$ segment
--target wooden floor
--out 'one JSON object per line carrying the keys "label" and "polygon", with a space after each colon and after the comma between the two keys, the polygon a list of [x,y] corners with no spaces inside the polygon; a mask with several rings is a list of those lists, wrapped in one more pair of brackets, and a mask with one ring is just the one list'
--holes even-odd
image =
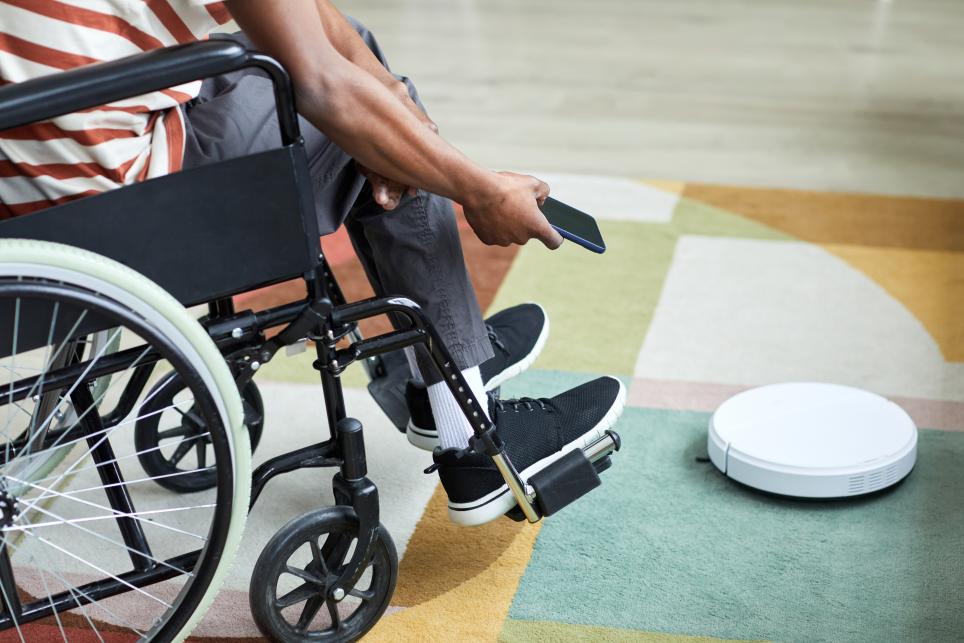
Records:
{"label": "wooden floor", "polygon": [[912,195],[964,196],[964,4],[961,0],[552,0],[356,0],[338,5],[373,28],[396,71],[412,76],[444,135],[474,158],[491,167],[727,183]]}

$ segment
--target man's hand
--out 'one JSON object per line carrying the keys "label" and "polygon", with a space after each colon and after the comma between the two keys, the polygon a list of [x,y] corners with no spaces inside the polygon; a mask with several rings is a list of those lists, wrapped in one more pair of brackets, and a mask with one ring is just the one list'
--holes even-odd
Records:
{"label": "man's hand", "polygon": [[522,245],[532,238],[539,239],[548,249],[556,249],[562,244],[563,238],[548,222],[539,208],[549,195],[549,186],[535,177],[501,171],[498,175],[493,187],[468,203],[463,203],[464,212],[468,222],[482,242],[488,245],[508,246],[512,244]]}
{"label": "man's hand", "polygon": [[385,177],[356,162],[357,168],[367,179],[371,183],[373,198],[382,208],[389,211],[398,206],[402,197],[407,193],[412,196],[417,192],[416,188],[406,186]]}

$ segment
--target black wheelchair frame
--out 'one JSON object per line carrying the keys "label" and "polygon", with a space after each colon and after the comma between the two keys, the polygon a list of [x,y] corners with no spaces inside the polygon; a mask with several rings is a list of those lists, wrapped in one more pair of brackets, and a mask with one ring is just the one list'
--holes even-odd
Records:
{"label": "black wheelchair frame", "polygon": [[[589,462],[600,468],[620,443],[611,431],[573,459],[564,457],[547,480],[557,480],[571,470],[568,486],[522,480],[481,405],[486,402],[475,398],[433,325],[414,302],[404,297],[379,297],[347,303],[321,251],[308,170],[289,77],[279,62],[229,41],[207,41],[155,51],[0,88],[0,131],[246,67],[256,67],[273,81],[282,146],[263,153],[199,167],[1,222],[0,238],[23,238],[58,242],[90,250],[124,263],[159,284],[185,306],[207,304],[209,313],[199,320],[226,359],[241,390],[279,350],[307,339],[314,342],[329,428],[327,439],[266,461],[254,470],[250,505],[254,505],[268,481],[281,474],[303,468],[336,467],[332,485],[337,504],[353,507],[359,519],[358,543],[348,565],[329,592],[337,598],[340,588],[353,586],[364,570],[379,524],[378,491],[368,477],[362,423],[348,416],[339,377],[348,365],[361,360],[373,380],[386,375],[381,356],[410,346],[423,345],[475,431],[470,447],[491,457],[517,501],[523,519],[534,522],[561,509],[599,483],[579,474]],[[304,279],[306,298],[259,312],[234,310],[232,295],[293,278]],[[156,354],[141,359],[116,408],[97,422],[108,427],[123,420],[145,389]],[[167,568],[142,564],[125,580],[140,587],[193,568],[194,559],[182,556]],[[358,321],[385,313],[405,322],[392,331],[366,340],[358,330]],[[95,377],[132,365],[136,349],[126,349],[103,358],[88,375]],[[53,391],[84,372],[90,362],[80,362],[45,383],[39,392]],[[96,600],[130,590],[118,581],[104,580],[85,594]],[[29,378],[13,384],[6,400],[16,402],[37,388]],[[125,540],[135,548],[145,546],[135,527],[117,519]],[[52,614],[56,600],[16,616],[23,622]],[[12,626],[14,617],[8,608],[0,617],[0,629]],[[266,330],[281,329],[268,339]]]}

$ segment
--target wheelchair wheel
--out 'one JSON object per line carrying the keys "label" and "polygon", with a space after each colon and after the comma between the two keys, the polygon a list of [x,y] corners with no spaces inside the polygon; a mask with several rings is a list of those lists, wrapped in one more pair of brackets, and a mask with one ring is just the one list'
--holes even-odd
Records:
{"label": "wheelchair wheel", "polygon": [[288,642],[312,641],[331,642],[354,641],[366,633],[383,614],[394,591],[398,564],[396,549],[386,529],[379,525],[368,566],[355,587],[348,590],[343,600],[336,602],[328,597],[329,590],[352,556],[357,540],[359,524],[354,510],[348,507],[336,506],[313,511],[294,519],[280,529],[264,548],[253,570],[249,593],[250,606],[256,623],[264,635],[273,640]]}
{"label": "wheelchair wheel", "polygon": [[[143,276],[101,256],[57,244],[19,240],[0,240],[0,607],[0,627],[19,640],[181,640],[188,635],[214,597],[240,542],[250,492],[250,455],[238,392],[227,365],[206,333],[178,302]],[[205,421],[217,474],[213,488],[187,497],[161,492],[140,469],[132,429],[144,411],[146,386],[153,372],[171,371],[186,384],[199,417]],[[109,335],[104,342],[91,342],[89,338],[106,329]]]}
{"label": "wheelchair wheel", "polygon": [[[134,428],[134,438],[139,460],[144,470],[159,485],[174,492],[187,493],[208,489],[216,485],[216,472],[208,464],[211,460],[211,440],[195,406],[184,401],[192,399],[191,393],[175,373],[170,373],[149,391],[141,416]],[[255,383],[250,380],[242,392],[245,425],[248,431],[252,453],[256,450],[263,431],[264,408],[261,395]]]}

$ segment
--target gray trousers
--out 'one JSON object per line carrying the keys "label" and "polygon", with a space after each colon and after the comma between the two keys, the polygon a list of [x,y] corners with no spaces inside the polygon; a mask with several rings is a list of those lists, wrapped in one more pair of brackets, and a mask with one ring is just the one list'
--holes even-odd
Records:
{"label": "gray trousers", "polygon": [[[374,202],[369,184],[356,168],[353,159],[307,121],[300,119],[313,186],[320,233],[329,234],[344,224],[374,290],[379,296],[402,295],[419,303],[434,324],[460,369],[476,366],[492,356],[492,350],[465,265],[452,204],[449,200],[419,190],[415,197],[407,196],[389,213]],[[205,80],[198,98],[183,107],[187,126],[185,168],[276,148],[280,141],[271,82],[257,70],[244,70]],[[439,380],[434,368],[429,365],[426,351],[419,350],[419,367],[428,384]],[[353,20],[361,36],[381,62],[388,66],[371,32]],[[422,107],[414,87],[407,78],[399,77],[408,86],[411,96]],[[237,40],[250,47],[243,34],[214,36]]]}

